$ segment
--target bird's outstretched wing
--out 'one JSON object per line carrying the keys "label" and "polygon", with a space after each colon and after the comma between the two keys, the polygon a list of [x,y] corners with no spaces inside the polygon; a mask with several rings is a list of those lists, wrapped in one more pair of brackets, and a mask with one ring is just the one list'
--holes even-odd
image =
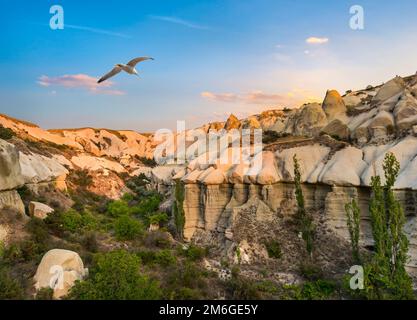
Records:
{"label": "bird's outstretched wing", "polygon": [[119,73],[122,69],[120,67],[116,66],[112,69],[112,70],[100,78],[97,82],[98,83],[100,83],[110,78]]}
{"label": "bird's outstretched wing", "polygon": [[154,58],[150,57],[137,57],[139,58],[135,58],[128,62],[127,65],[131,67],[135,67],[137,63],[147,60],[154,60]]}

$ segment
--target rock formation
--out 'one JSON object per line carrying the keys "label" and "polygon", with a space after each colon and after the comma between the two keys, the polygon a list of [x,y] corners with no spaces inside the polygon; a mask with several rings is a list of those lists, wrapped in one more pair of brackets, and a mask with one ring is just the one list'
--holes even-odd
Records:
{"label": "rock formation", "polygon": [[35,285],[35,289],[38,290],[42,288],[49,288],[53,289],[53,296],[55,299],[59,299],[64,296],[66,296],[71,288],[77,280],[82,280],[87,275],[88,270],[84,268],[84,264],[80,257],[76,252],[60,249],[54,249],[47,252],[43,257],[38,267],[34,277]]}

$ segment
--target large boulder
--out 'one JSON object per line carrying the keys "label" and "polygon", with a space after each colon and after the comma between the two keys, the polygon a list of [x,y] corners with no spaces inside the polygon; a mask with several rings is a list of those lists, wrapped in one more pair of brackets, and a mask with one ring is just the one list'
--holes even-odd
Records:
{"label": "large boulder", "polygon": [[378,138],[382,136],[386,136],[388,134],[392,134],[394,131],[394,119],[393,115],[389,112],[385,111],[380,111],[370,122],[368,127],[370,132],[374,138]]}
{"label": "large boulder", "polygon": [[350,135],[350,131],[347,125],[340,120],[338,119],[333,119],[327,126],[322,129],[322,132],[336,138],[338,138],[342,140],[348,140],[348,139]]}
{"label": "large boulder", "polygon": [[285,131],[292,134],[297,135],[315,136],[323,127],[327,125],[327,118],[320,104],[316,103],[311,103],[303,106],[300,110],[294,111],[288,120]]}
{"label": "large boulder", "polygon": [[228,131],[234,129],[239,129],[241,125],[240,121],[237,118],[237,117],[232,114],[231,114],[227,120],[224,126],[224,129]]}
{"label": "large boulder", "polygon": [[261,128],[261,125],[257,118],[254,116],[250,116],[246,119],[245,119],[242,125],[242,128],[245,129],[257,129]]}
{"label": "large boulder", "polygon": [[326,94],[325,98],[323,102],[322,107],[326,115],[328,120],[330,121],[336,118],[343,117],[345,117],[346,113],[347,110],[344,102],[338,91],[334,90],[329,90]]}
{"label": "large boulder", "polygon": [[33,201],[32,200],[29,204],[29,213],[30,215],[40,219],[44,219],[48,217],[48,215],[54,212],[54,209],[53,209],[47,205],[44,204],[39,202]]}
{"label": "large boulder", "polygon": [[0,191],[5,190],[9,190],[14,189],[20,186],[24,183],[23,177],[21,173],[21,168],[19,162],[19,154],[15,146],[5,141],[0,139]]}
{"label": "large boulder", "polygon": [[413,127],[417,122],[417,99],[408,92],[403,94],[395,107],[394,112],[396,126],[399,131],[407,130]]}
{"label": "large boulder", "polygon": [[405,82],[402,78],[397,76],[393,79],[385,83],[379,90],[372,100],[372,104],[375,105],[402,93],[406,86]]}
{"label": "large boulder", "polygon": [[55,299],[59,299],[67,295],[77,280],[81,280],[88,274],[88,269],[85,269],[83,262],[78,254],[78,253],[72,251],[60,249],[52,249],[44,255],[38,267],[34,277],[35,283],[35,289],[38,290],[42,288],[49,288],[53,289],[53,296]]}

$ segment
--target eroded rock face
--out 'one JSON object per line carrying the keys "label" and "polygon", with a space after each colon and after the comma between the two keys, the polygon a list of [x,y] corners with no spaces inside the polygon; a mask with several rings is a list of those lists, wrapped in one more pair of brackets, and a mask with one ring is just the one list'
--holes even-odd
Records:
{"label": "eroded rock face", "polygon": [[224,126],[224,129],[228,131],[234,129],[239,129],[241,127],[241,123],[240,122],[237,118],[237,117],[232,114],[231,114],[227,120]]}
{"label": "eroded rock face", "polygon": [[34,278],[35,282],[35,289],[38,290],[42,288],[52,288],[54,291],[53,296],[55,299],[59,299],[67,295],[69,291],[77,280],[82,280],[87,275],[88,270],[84,268],[84,264],[80,257],[76,252],[60,249],[54,249],[47,252],[43,257],[38,267]]}
{"label": "eroded rock face", "polygon": [[0,139],[0,190],[11,190],[23,185],[24,181],[22,174],[21,168],[19,164],[19,154],[15,147],[11,144],[5,141]]}
{"label": "eroded rock face", "polygon": [[413,127],[417,122],[417,99],[409,93],[404,93],[401,97],[399,101],[395,107],[394,112],[395,120],[397,128],[400,131],[409,129]]}
{"label": "eroded rock face", "polygon": [[304,106],[299,110],[296,111],[288,120],[285,131],[294,135],[300,135],[312,136],[317,135],[320,131],[320,129],[327,125],[327,118],[320,104],[316,103],[312,103]]}
{"label": "eroded rock face", "polygon": [[15,190],[11,190],[7,191],[1,191],[0,194],[0,215],[2,210],[10,210],[22,216],[23,217],[25,217],[25,208],[23,203],[18,192]]}
{"label": "eroded rock face", "polygon": [[336,118],[344,118],[346,113],[346,107],[344,102],[338,91],[334,90],[327,91],[322,107],[327,117],[328,121],[330,121]]}
{"label": "eroded rock face", "polygon": [[400,77],[395,77],[395,78],[389,81],[382,86],[372,100],[372,104],[377,104],[387,100],[397,95],[401,94],[404,89],[406,86],[403,79]]}
{"label": "eroded rock face", "polygon": [[23,177],[26,184],[35,184],[43,182],[51,182],[59,180],[64,180],[69,171],[55,159],[46,157],[42,155],[32,153],[30,154],[26,154],[20,151],[20,155],[19,159]]}

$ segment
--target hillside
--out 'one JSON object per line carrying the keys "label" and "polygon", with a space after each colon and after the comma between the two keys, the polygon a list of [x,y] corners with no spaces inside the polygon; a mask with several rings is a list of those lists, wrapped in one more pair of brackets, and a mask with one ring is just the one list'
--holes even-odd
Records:
{"label": "hillside", "polygon": [[[400,170],[394,186],[395,194],[406,214],[405,229],[409,242],[407,269],[417,288],[417,241],[416,237],[417,195],[417,75],[407,77],[396,77],[381,85],[347,93],[342,96],[335,90],[328,90],[322,103],[305,104],[296,109],[270,110],[241,120],[232,115],[223,122],[210,123],[161,141],[151,134],[141,134],[134,131],[89,128],[44,130],[36,125],[0,114],[0,256],[5,262],[1,277],[26,298],[33,298],[37,290],[49,285],[51,278],[48,268],[56,264],[64,267],[64,285],[47,293],[55,298],[71,298],[96,297],[81,284],[96,285],[84,267],[92,268],[93,274],[107,271],[98,269],[99,259],[124,259],[141,266],[142,280],[156,298],[188,299],[205,297],[210,299],[279,298],[294,298],[310,285],[315,289],[313,298],[352,298],[340,286],[352,262],[345,206],[354,198],[362,211],[360,245],[364,255],[371,255],[375,247],[369,215],[372,177],[379,175],[385,183],[383,163],[386,153],[392,153],[400,163]],[[293,222],[297,211],[294,156],[298,158],[306,209],[313,218],[316,229],[314,265],[303,263],[310,258]],[[236,162],[233,154],[242,158],[241,140],[244,129],[249,129],[250,148],[248,161]],[[207,150],[207,138],[214,133],[226,135],[228,141],[213,152]],[[254,129],[262,129],[263,146],[256,150]],[[333,289],[326,293],[317,286],[320,279]],[[257,160],[261,159],[259,170],[252,170]],[[153,158],[158,151],[162,157]]]}

